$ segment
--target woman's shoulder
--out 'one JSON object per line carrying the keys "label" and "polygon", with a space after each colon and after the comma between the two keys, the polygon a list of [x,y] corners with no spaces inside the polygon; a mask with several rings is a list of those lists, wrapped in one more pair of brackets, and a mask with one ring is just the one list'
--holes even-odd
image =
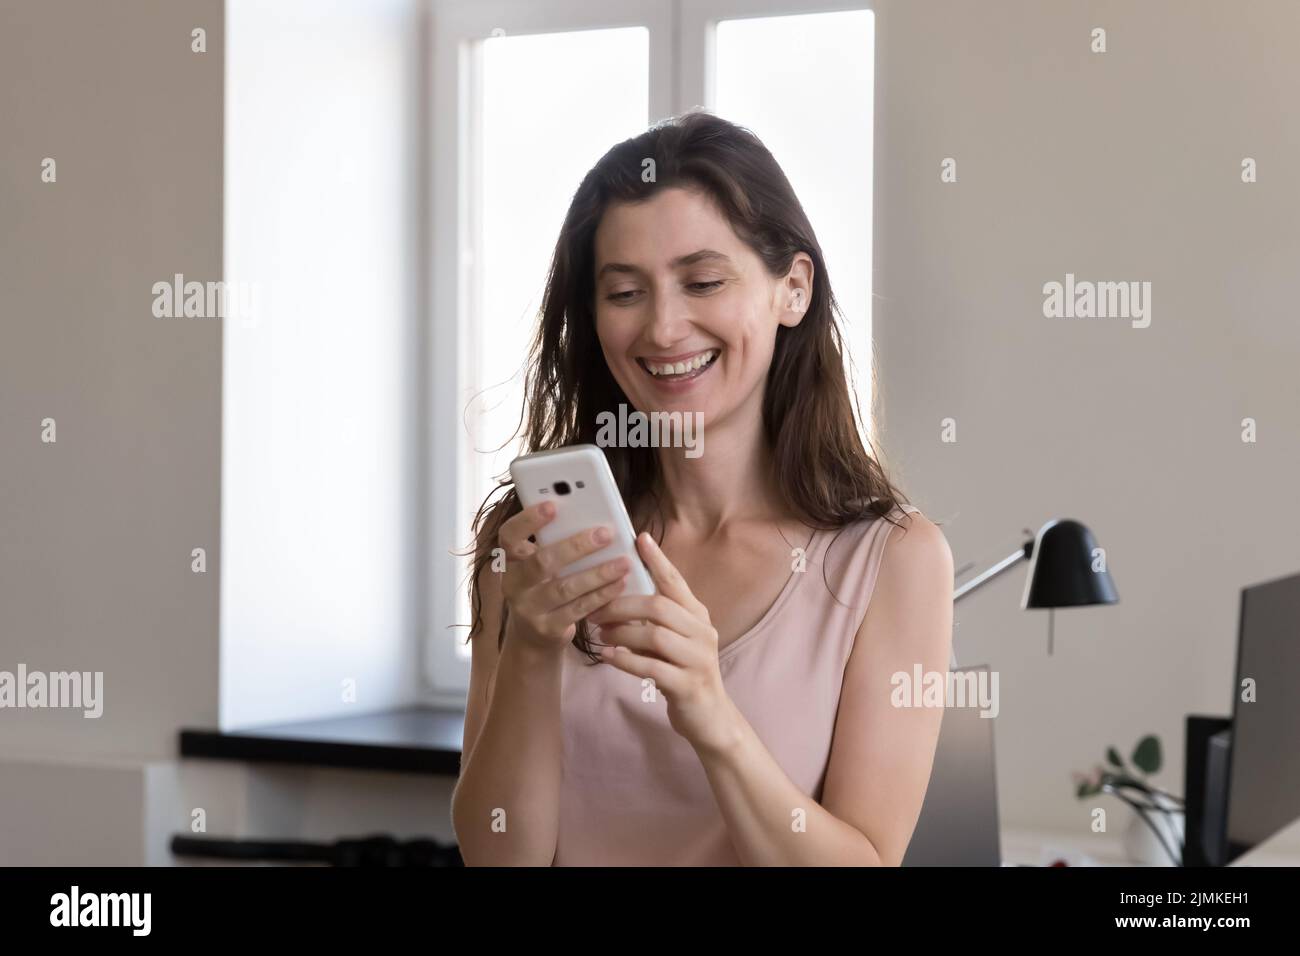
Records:
{"label": "woman's shoulder", "polygon": [[929,525],[938,530],[924,515],[919,508],[909,503],[896,502],[885,513],[872,513],[850,521],[839,528],[825,533],[836,540],[834,549],[841,550],[843,546],[839,538],[859,545],[882,535],[904,534],[913,527]]}
{"label": "woman's shoulder", "polygon": [[906,510],[907,514],[899,514],[899,529],[889,529],[887,546],[881,550],[878,588],[942,587],[951,592],[954,578],[952,552],[942,529],[914,506],[904,505],[898,511]]}
{"label": "woman's shoulder", "polygon": [[946,538],[941,529],[916,506],[899,502],[885,514],[865,516],[827,534],[830,539],[823,553],[826,570],[833,579],[864,579],[868,597],[878,577],[893,579],[922,577],[931,579],[946,575],[949,585],[952,580],[952,557]]}

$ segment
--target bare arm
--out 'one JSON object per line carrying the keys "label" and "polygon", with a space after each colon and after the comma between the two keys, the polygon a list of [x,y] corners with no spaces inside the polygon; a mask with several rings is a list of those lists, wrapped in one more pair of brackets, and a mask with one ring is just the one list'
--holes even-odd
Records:
{"label": "bare arm", "polygon": [[[603,545],[584,533],[541,550],[526,538],[550,519],[532,508],[503,524],[500,541],[507,554],[507,573],[494,573],[489,565],[481,571],[482,622],[472,634],[471,672],[460,776],[452,797],[452,824],[466,865],[551,865],[556,854],[562,762],[561,689],[563,654],[573,636],[575,622],[602,605],[622,589],[627,563],[623,558],[565,578],[556,575],[566,565]],[[498,654],[497,640],[503,607],[508,600],[511,607],[504,644]]]}
{"label": "bare arm", "polygon": [[562,658],[560,649],[539,648],[508,638],[498,654],[497,645],[501,599],[499,576],[485,568],[483,585],[483,632],[473,635],[470,685],[460,777],[452,798],[452,822],[466,865],[550,865],[556,850],[561,763],[560,689]]}

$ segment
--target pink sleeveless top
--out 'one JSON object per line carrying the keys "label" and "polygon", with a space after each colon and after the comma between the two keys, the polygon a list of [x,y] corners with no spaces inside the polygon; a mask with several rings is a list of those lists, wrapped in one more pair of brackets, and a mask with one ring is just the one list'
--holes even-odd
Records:
{"label": "pink sleeveless top", "polygon": [[[692,747],[670,727],[663,695],[644,701],[641,680],[604,663],[592,664],[571,644],[565,652],[562,682],[563,760],[556,866],[740,866],[702,765]],[[819,802],[829,758],[845,668],[874,587],[886,541],[896,526],[882,519],[867,519],[834,531],[815,531],[807,547],[804,571],[794,571],[761,621],[718,653],[726,691],[776,760],[800,790]],[[915,513],[917,508],[903,503],[900,509]]]}

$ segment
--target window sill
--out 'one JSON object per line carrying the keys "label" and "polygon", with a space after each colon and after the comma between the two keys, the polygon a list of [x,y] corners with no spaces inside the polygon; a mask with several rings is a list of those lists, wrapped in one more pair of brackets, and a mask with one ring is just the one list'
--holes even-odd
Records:
{"label": "window sill", "polygon": [[357,716],[264,726],[226,733],[214,730],[183,729],[180,733],[180,756],[185,757],[278,763],[319,767],[377,770],[458,777],[465,716],[464,709],[453,707],[412,707]]}

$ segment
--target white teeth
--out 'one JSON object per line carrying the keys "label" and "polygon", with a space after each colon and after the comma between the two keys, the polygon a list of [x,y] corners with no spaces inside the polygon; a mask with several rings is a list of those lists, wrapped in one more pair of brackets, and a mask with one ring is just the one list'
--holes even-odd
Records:
{"label": "white teeth", "polygon": [[689,361],[658,365],[646,362],[646,367],[655,376],[667,375],[680,375],[698,369],[712,361],[719,354],[718,350],[710,350],[696,356]]}

